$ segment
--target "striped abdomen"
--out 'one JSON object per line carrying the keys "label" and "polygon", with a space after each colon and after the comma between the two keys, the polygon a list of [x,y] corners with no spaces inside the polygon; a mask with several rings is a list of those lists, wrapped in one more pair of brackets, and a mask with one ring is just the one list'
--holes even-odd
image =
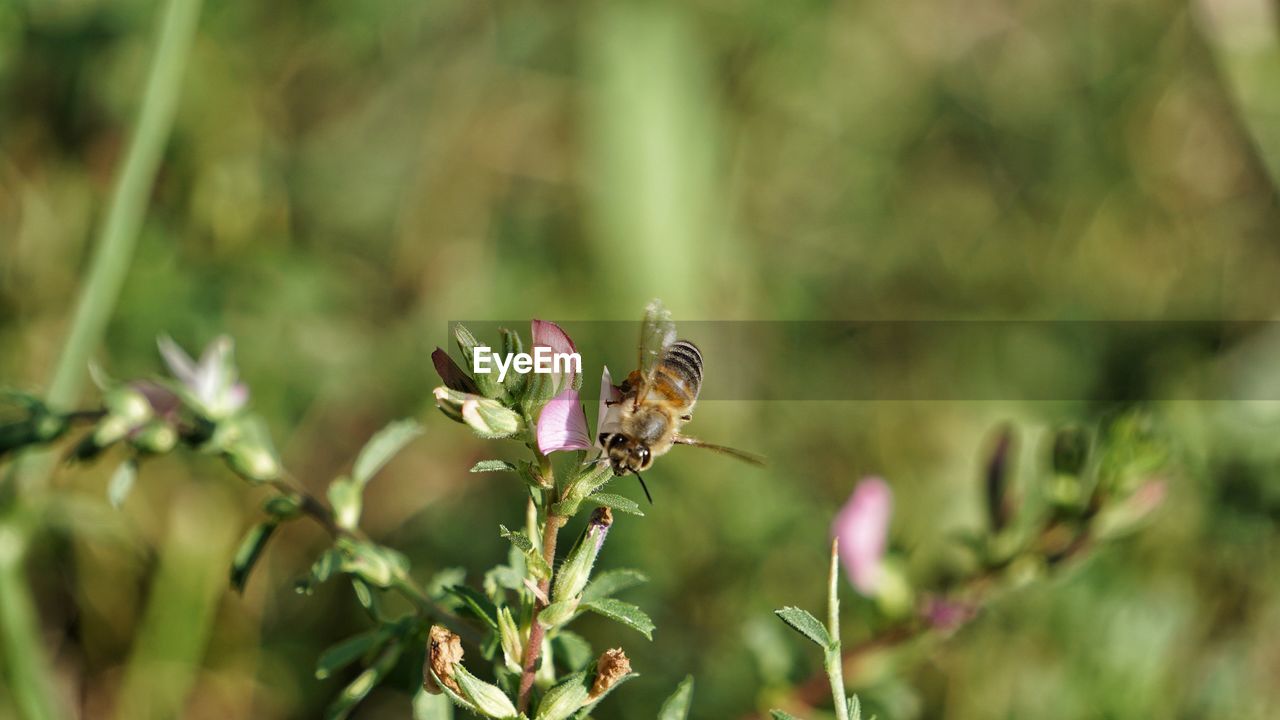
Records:
{"label": "striped abdomen", "polygon": [[655,370],[653,390],[685,411],[691,409],[698,397],[703,375],[703,360],[700,352],[696,346],[688,341],[678,340],[668,348]]}

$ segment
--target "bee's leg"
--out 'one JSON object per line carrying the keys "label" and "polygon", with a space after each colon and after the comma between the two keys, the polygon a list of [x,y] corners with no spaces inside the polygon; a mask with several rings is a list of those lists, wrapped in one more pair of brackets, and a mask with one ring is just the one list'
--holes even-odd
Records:
{"label": "bee's leg", "polygon": [[688,414],[681,416],[681,420],[686,422],[690,421],[693,417],[689,414]]}
{"label": "bee's leg", "polygon": [[646,496],[646,497],[651,505],[653,504],[653,500],[645,482],[639,472],[635,472],[636,477],[637,477]]}

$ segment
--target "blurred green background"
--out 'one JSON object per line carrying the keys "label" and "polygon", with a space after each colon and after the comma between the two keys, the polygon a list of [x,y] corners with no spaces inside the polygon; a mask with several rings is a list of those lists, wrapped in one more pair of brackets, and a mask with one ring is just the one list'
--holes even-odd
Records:
{"label": "blurred green background", "polygon": [[[191,349],[226,331],[289,468],[318,494],[375,430],[394,417],[420,416],[429,430],[369,488],[366,529],[411,556],[420,580],[449,565],[482,571],[506,556],[495,526],[522,518],[523,495],[512,479],[465,469],[495,451],[433,409],[430,355],[453,319],[637,320],[645,300],[660,295],[680,320],[1129,319],[1268,320],[1275,313],[1280,262],[1280,21],[1265,0],[1014,2],[1010,0],[542,2],[287,1],[205,3],[177,114],[127,284],[97,361],[119,378],[158,372],[154,337],[167,332]],[[815,669],[817,657],[770,614],[785,603],[820,608],[829,521],[861,475],[883,474],[897,493],[893,538],[923,566],[946,549],[945,531],[982,523],[979,464],[994,423],[1019,422],[1025,466],[1035,462],[1050,424],[1088,420],[1114,400],[1153,400],[1181,447],[1182,469],[1155,526],[1064,577],[1017,592],[903,672],[872,672],[856,689],[881,718],[1271,718],[1280,706],[1280,485],[1280,405],[1269,402],[1159,402],[1191,377],[1225,372],[1241,396],[1275,394],[1280,374],[1269,360],[1280,336],[1265,326],[1224,346],[1100,338],[1063,361],[1051,347],[1027,347],[1025,363],[1054,368],[1065,402],[705,402],[692,426],[701,436],[763,452],[773,463],[763,473],[694,452],[671,454],[648,477],[659,502],[645,519],[617,522],[601,564],[643,568],[654,581],[632,597],[658,622],[653,643],[605,621],[584,626],[596,647],[623,645],[641,676],[602,707],[599,718],[646,719],[686,672],[697,677],[694,718],[739,718]],[[113,462],[56,473],[57,502],[27,562],[62,695],[80,717],[314,718],[350,676],[314,680],[318,652],[366,625],[349,592],[334,582],[309,599],[291,591],[324,539],[303,523],[278,537],[242,598],[226,587],[228,558],[262,499],[210,460],[173,458],[148,464],[122,512],[107,508],[104,490]],[[139,97],[160,5],[138,0],[0,0],[0,382],[37,391],[47,385]],[[954,362],[903,367],[887,352],[871,368],[839,356],[812,359],[854,375],[956,373]],[[389,686],[373,693],[356,717],[406,717],[410,694]],[[812,373],[795,355],[764,360],[769,374]],[[849,642],[869,632],[847,585]],[[585,360],[624,368],[630,348]],[[731,372],[735,358],[707,356],[708,373]],[[0,686],[0,718],[18,715]],[[976,359],[960,373],[989,373]]]}

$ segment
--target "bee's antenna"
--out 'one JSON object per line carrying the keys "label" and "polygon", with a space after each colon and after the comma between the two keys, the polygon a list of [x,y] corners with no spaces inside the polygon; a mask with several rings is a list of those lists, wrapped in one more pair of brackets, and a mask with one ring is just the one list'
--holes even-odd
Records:
{"label": "bee's antenna", "polygon": [[646,496],[646,497],[651,505],[654,503],[646,484],[639,472],[635,472],[636,477],[637,477]]}

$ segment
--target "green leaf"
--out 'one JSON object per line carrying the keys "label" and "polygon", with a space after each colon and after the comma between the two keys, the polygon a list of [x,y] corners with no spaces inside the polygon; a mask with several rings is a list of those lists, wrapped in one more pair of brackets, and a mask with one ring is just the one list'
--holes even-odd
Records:
{"label": "green leaf", "polygon": [[686,676],[674,692],[664,703],[658,713],[657,720],[686,720],[692,700],[693,686],[693,676]]}
{"label": "green leaf", "polygon": [[302,502],[299,496],[292,494],[270,496],[264,503],[264,511],[273,516],[278,520],[288,520],[298,517],[301,512]]}
{"label": "green leaf", "polygon": [[318,659],[315,674],[317,679],[326,679],[336,671],[354,662],[371,651],[379,647],[390,637],[384,628],[377,628],[372,630],[350,637],[330,647],[322,653]]}
{"label": "green leaf", "polygon": [[635,501],[624,496],[611,493],[596,493],[586,497],[587,501],[610,508],[617,511],[639,516],[645,516],[640,507]]}
{"label": "green leaf", "polygon": [[380,606],[371,586],[362,578],[354,576],[350,578],[354,593],[358,601],[365,610],[375,619],[380,618]]}
{"label": "green leaf", "polygon": [[509,540],[523,554],[530,569],[538,580],[549,579],[552,575],[551,570],[541,553],[523,531],[512,531],[500,524],[500,536]]}
{"label": "green leaf", "polygon": [[514,465],[508,462],[501,460],[483,460],[475,464],[469,471],[473,473],[492,472],[502,471],[519,472],[518,468]]}
{"label": "green leaf", "polygon": [[135,483],[137,475],[137,461],[131,458],[123,462],[115,471],[109,481],[107,491],[108,500],[113,507],[120,508]]}
{"label": "green leaf", "polygon": [[770,713],[772,720],[799,720],[799,718],[781,710],[774,709],[770,711]]}
{"label": "green leaf", "polygon": [[325,713],[326,720],[345,720],[354,708],[394,667],[403,649],[399,643],[390,643],[380,654],[376,661],[366,669],[340,693]]}
{"label": "green leaf", "polygon": [[339,541],[338,546],[342,552],[342,571],[361,578],[373,585],[382,588],[390,587],[397,578],[403,578],[407,571],[407,560],[401,555],[393,550],[365,541],[344,538]]}
{"label": "green leaf", "polygon": [[341,528],[348,530],[354,530],[358,525],[362,508],[361,487],[349,478],[342,477],[333,481],[329,486],[327,496],[332,509],[335,523]]}
{"label": "green leaf", "polygon": [[648,577],[642,572],[632,569],[614,569],[601,573],[588,584],[583,594],[583,600],[592,600],[610,597],[622,591],[648,582]]}
{"label": "green leaf", "polygon": [[445,590],[461,601],[471,614],[483,621],[495,632],[499,632],[496,606],[488,597],[466,585],[453,585]]}
{"label": "green leaf", "polygon": [[861,711],[859,698],[855,695],[851,695],[847,701],[847,705],[849,720],[861,720]]}
{"label": "green leaf", "polygon": [[521,531],[514,532],[510,530],[504,525],[499,525],[500,536],[509,540],[521,551],[527,553],[533,551],[534,547],[531,541],[525,533]]}
{"label": "green leaf", "polygon": [[[500,332],[502,336],[502,351],[504,358],[524,352],[522,340],[517,332],[502,328]],[[527,375],[511,371],[507,373],[503,383],[508,393],[514,398],[519,398],[523,392],[527,381]]]}
{"label": "green leaf", "polygon": [[269,539],[277,527],[276,522],[271,521],[257,524],[247,532],[239,548],[233,558],[230,573],[230,584],[238,593],[242,593],[250,573],[260,557]]}
{"label": "green leaf", "polygon": [[393,457],[409,443],[423,433],[423,428],[417,421],[410,419],[402,419],[391,423],[371,437],[359,454],[353,466],[352,477],[356,483],[363,486]]}
{"label": "green leaf", "polygon": [[424,589],[427,595],[434,600],[441,600],[446,594],[449,586],[461,584],[465,581],[466,573],[465,567],[447,567],[436,572],[428,581]]}
{"label": "green leaf", "polygon": [[308,575],[298,581],[295,586],[296,591],[303,594],[311,594],[316,586],[328,580],[341,565],[342,556],[336,549],[330,548],[320,555],[311,567]]}
{"label": "green leaf", "polygon": [[610,598],[582,601],[581,607],[589,609],[638,631],[648,639],[652,641],[652,632],[656,627],[648,615],[635,605]]}
{"label": "green leaf", "polygon": [[807,611],[796,607],[785,607],[775,611],[776,615],[791,627],[811,640],[825,650],[831,648],[832,640],[826,627],[811,614]]}

